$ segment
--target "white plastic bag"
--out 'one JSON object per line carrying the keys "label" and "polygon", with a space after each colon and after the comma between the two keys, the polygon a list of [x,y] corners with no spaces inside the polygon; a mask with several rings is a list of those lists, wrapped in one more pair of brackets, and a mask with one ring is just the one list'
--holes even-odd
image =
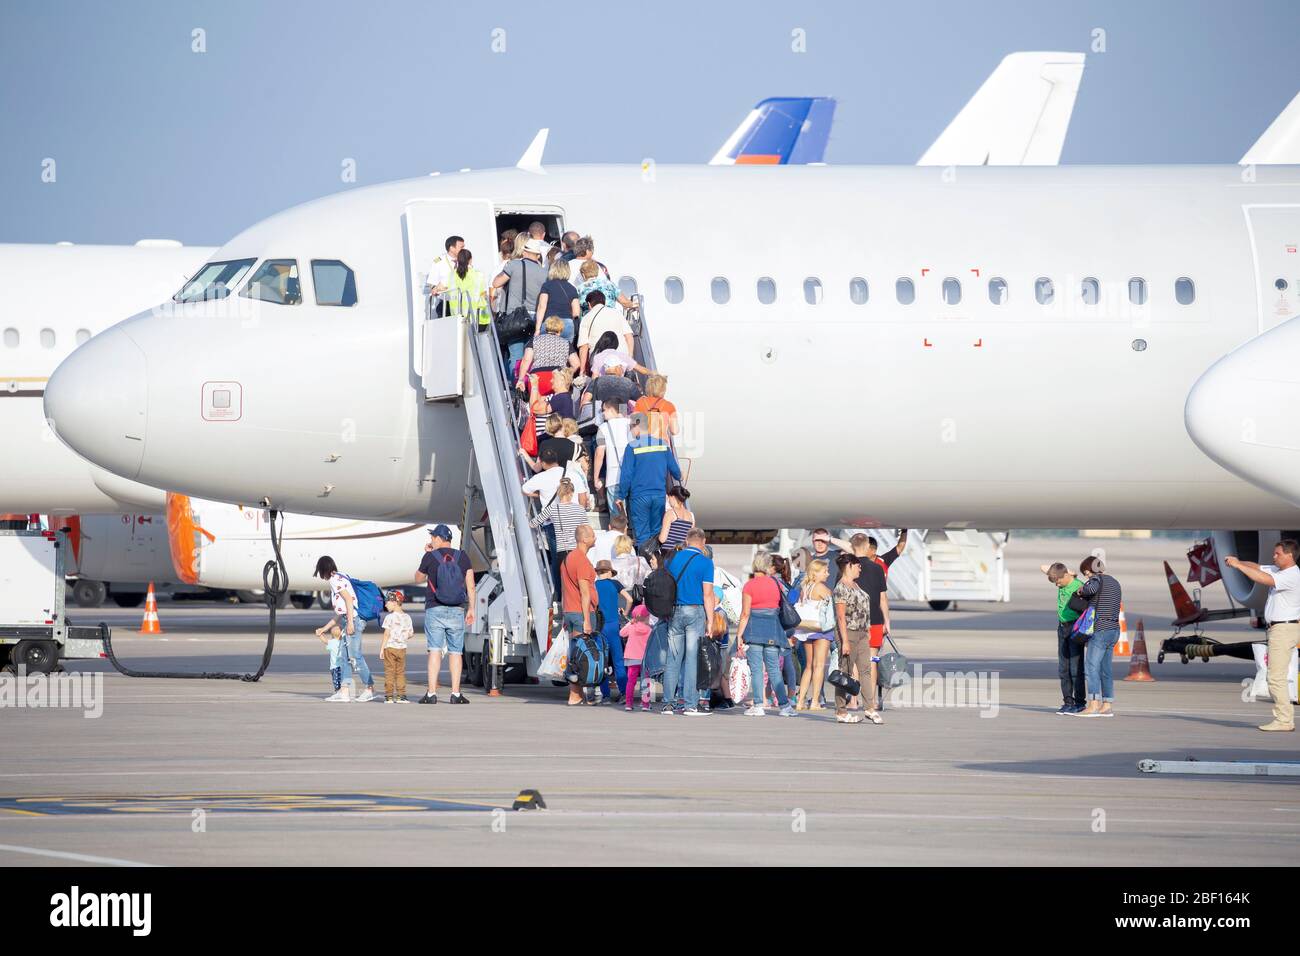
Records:
{"label": "white plastic bag", "polygon": [[553,640],[538,670],[537,676],[544,679],[561,680],[565,679],[568,662],[569,646],[569,638],[566,631],[562,629]]}
{"label": "white plastic bag", "polygon": [[[1266,643],[1253,643],[1252,648],[1257,669],[1251,691],[1255,700],[1266,701],[1271,699],[1267,681],[1267,662],[1268,652]],[[1288,682],[1291,702],[1297,702],[1297,676],[1300,669],[1300,658],[1294,650],[1291,656],[1288,672]]]}
{"label": "white plastic bag", "polygon": [[725,683],[728,697],[731,701],[738,704],[751,698],[752,692],[750,669],[745,659],[741,655],[732,656],[726,672]]}

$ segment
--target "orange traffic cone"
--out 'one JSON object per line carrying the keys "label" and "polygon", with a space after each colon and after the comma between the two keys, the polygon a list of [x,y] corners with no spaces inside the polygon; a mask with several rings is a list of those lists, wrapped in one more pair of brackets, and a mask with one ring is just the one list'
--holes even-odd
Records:
{"label": "orange traffic cone", "polygon": [[147,594],[144,615],[139,633],[143,634],[158,635],[163,633],[160,624],[153,582],[151,580]]}
{"label": "orange traffic cone", "polygon": [[1124,679],[1125,681],[1152,682],[1156,680],[1150,672],[1142,618],[1138,620],[1136,629],[1137,633],[1130,661],[1130,672]]}
{"label": "orange traffic cone", "polygon": [[1120,636],[1112,654],[1116,657],[1127,657],[1131,655],[1132,649],[1128,635],[1126,618],[1123,606],[1121,603],[1119,614],[1119,622]]}

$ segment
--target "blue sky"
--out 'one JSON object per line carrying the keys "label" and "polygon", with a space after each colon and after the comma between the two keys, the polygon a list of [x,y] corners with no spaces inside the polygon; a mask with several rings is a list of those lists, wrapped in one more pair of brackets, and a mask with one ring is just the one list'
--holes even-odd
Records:
{"label": "blue sky", "polygon": [[[129,243],[144,237],[178,238],[189,244],[219,244],[252,222],[299,202],[350,187],[340,177],[343,160],[355,159],[358,186],[442,170],[512,165],[540,126],[552,128],[547,162],[705,162],[755,101],[770,95],[830,94],[841,101],[827,160],[838,163],[912,163],[1007,52],[1032,49],[1089,52],[1063,163],[1235,162],[1300,88],[1300,4],[1286,0],[1075,2],[717,3],[467,4],[274,0],[69,2],[65,0],[3,0],[0,10],[0,242]],[[807,53],[791,52],[791,30],[806,30]],[[1106,53],[1090,53],[1095,28],[1106,30]],[[44,159],[56,160],[56,182],[41,182]],[[191,51],[194,29],[206,31],[206,53]],[[504,30],[505,52],[492,51],[496,29]]]}

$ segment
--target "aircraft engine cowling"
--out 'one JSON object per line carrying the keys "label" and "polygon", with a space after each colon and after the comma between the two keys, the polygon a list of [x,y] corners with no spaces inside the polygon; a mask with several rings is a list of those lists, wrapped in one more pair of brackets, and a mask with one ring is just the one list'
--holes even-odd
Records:
{"label": "aircraft engine cowling", "polygon": [[1223,559],[1230,555],[1261,564],[1271,564],[1274,547],[1282,537],[1294,537],[1300,540],[1300,530],[1237,530],[1212,532],[1215,550],[1224,585],[1235,602],[1250,608],[1257,614],[1262,614],[1269,590],[1266,586],[1252,581],[1239,571],[1226,566]]}

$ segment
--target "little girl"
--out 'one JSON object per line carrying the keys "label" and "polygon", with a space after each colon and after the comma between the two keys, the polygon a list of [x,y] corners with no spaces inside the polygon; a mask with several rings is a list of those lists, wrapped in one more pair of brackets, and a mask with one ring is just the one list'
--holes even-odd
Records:
{"label": "little girl", "polygon": [[347,702],[351,701],[352,683],[352,675],[342,631],[337,619],[332,619],[314,632],[327,648],[330,659],[330,673],[334,694],[326,699],[332,702]]}
{"label": "little girl", "polygon": [[[635,606],[632,612],[632,619],[620,630],[620,636],[626,639],[624,651],[624,661],[627,671],[625,710],[629,712],[633,711],[633,702],[640,677],[642,664],[647,642],[652,630],[649,621],[649,612],[645,604]],[[642,696],[642,712],[650,711],[651,684],[648,678]]]}

